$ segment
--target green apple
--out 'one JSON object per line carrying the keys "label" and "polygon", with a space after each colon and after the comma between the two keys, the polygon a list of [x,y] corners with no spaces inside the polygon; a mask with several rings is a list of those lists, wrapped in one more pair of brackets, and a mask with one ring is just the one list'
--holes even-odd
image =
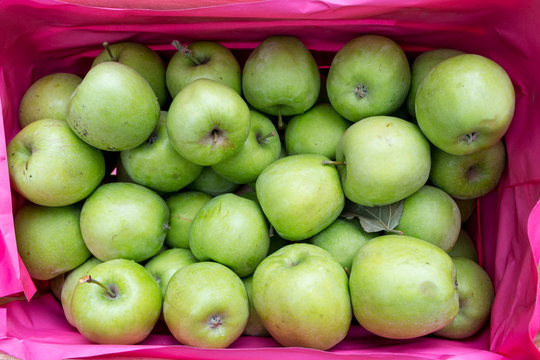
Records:
{"label": "green apple", "polygon": [[243,335],[252,336],[271,336],[265,328],[263,324],[255,309],[253,302],[252,291],[253,277],[252,275],[242,279],[248,297],[249,305],[249,315],[248,319],[247,324],[244,330]]}
{"label": "green apple", "polygon": [[439,63],[451,57],[463,54],[465,52],[453,49],[434,49],[432,50],[426,51],[417,56],[413,62],[411,69],[411,83],[408,95],[406,101],[406,106],[408,113],[415,118],[415,107],[416,93],[420,85],[428,73]]}
{"label": "green apple", "polygon": [[160,287],[149,272],[141,265],[133,261],[124,259],[114,259],[94,266],[89,270],[87,275],[80,280],[74,291],[71,302],[73,319],[79,332],[91,342],[103,344],[114,344],[118,345],[139,343],[147,337],[156,323],[161,312],[162,298]]}
{"label": "green apple", "polygon": [[242,89],[247,102],[256,109],[265,113],[273,115],[293,115],[302,113],[314,105],[319,95],[321,79],[317,65],[312,55],[300,39],[292,36],[272,36],[267,38],[256,47],[249,56],[244,66],[242,78]]}
{"label": "green apple", "polygon": [[450,250],[456,242],[461,228],[461,217],[459,209],[454,200],[444,191],[432,186],[425,185],[416,192],[405,199],[401,218],[396,230],[402,231],[404,235],[407,235],[427,241],[437,246],[446,251]]}
{"label": "green apple", "polygon": [[457,315],[450,324],[434,333],[439,336],[452,339],[462,339],[470,337],[480,331],[487,322],[490,316],[492,303],[494,298],[494,288],[490,278],[483,268],[475,262],[467,258],[455,257],[453,259],[457,272],[457,276],[459,300],[459,311]]}
{"label": "green apple", "polygon": [[175,248],[180,248],[189,249],[189,230],[192,223],[193,219],[202,206],[212,199],[212,196],[202,192],[196,191],[188,191],[174,194],[165,199],[170,211],[170,216],[169,229],[166,236],[165,243],[169,246]]}
{"label": "green apple", "polygon": [[247,323],[249,312],[249,305],[247,295],[242,280],[231,270],[222,264],[211,262],[199,262],[184,267],[177,271],[170,280],[163,304],[163,312],[165,321],[172,334],[180,343],[190,346],[206,348],[226,348],[238,338],[240,337]]}
{"label": "green apple", "polygon": [[429,334],[450,324],[459,311],[459,305],[455,266],[449,255],[438,247],[426,241],[403,235],[384,235],[371,240],[360,248],[353,262],[349,283],[352,305],[355,316],[361,326],[378,336],[395,339],[409,339]]}
{"label": "green apple", "polygon": [[460,210],[461,218],[462,223],[463,223],[468,220],[475,211],[477,207],[477,201],[476,197],[471,199],[454,199]]}
{"label": "green apple", "polygon": [[345,164],[338,166],[344,193],[347,198],[356,203],[367,206],[381,206],[391,204],[403,199],[420,189],[426,182],[429,176],[431,163],[430,148],[429,144],[416,125],[398,118],[386,116],[374,116],[362,120],[349,127],[341,138],[336,151],[336,160]]}
{"label": "green apple", "polygon": [[14,217],[14,227],[18,252],[31,277],[40,280],[48,280],[75,268],[84,262],[90,255],[81,235],[79,220],[81,209],[79,205],[72,205],[60,207],[46,207],[26,202],[17,212]]}
{"label": "green apple", "polygon": [[344,339],[349,329],[352,317],[347,275],[339,263],[326,251],[312,244],[296,243],[284,247],[265,258],[257,268],[253,276],[252,291],[254,306],[264,326],[275,340],[284,346],[295,347],[305,347],[326,350],[336,345]]}
{"label": "green apple", "polygon": [[121,159],[123,167],[131,179],[137,183],[157,191],[168,192],[174,192],[183,188],[195,180],[200,174],[203,168],[202,166],[195,164],[185,159],[174,150],[169,141],[166,128],[166,123],[167,113],[162,110],[159,122],[150,136],[144,143],[133,149],[125,150],[121,152]]}
{"label": "green apple", "polygon": [[158,121],[160,113],[159,104],[153,91],[148,83],[137,71],[130,67],[114,61],[107,61],[91,68],[73,94],[67,108],[66,120],[74,132],[87,143],[99,149],[110,151],[120,151],[136,147],[142,143],[150,136]]}
{"label": "green apple", "polygon": [[135,70],[146,80],[153,90],[160,106],[164,106],[169,98],[169,94],[167,89],[165,76],[166,70],[166,66],[159,54],[143,44],[132,42],[121,42],[109,45],[106,41],[103,45],[105,49],[93,60],[92,67],[104,62],[113,61],[129,66]]}
{"label": "green apple", "polygon": [[249,276],[267,254],[270,242],[266,220],[263,213],[257,203],[234,194],[230,193],[217,196],[203,205],[193,220],[189,235],[189,246],[195,257],[201,261],[212,260],[225,265],[232,269],[239,277]]}
{"label": "green apple", "polygon": [[329,160],[324,156],[316,154],[301,154],[288,156],[275,161],[268,166],[259,176],[256,182],[256,193],[261,207],[268,220],[279,235],[288,240],[294,241],[306,239],[318,233],[332,223],[340,214],[344,207],[345,201],[337,170],[334,166],[324,164]]}
{"label": "green apple", "polygon": [[229,87],[217,81],[201,78],[189,83],[172,101],[167,118],[167,130],[170,142],[177,152],[191,162],[205,166],[209,166],[219,163],[239,151],[248,136],[250,125],[250,113],[247,105],[240,95]]}
{"label": "green apple", "polygon": [[479,151],[475,153],[464,155],[452,155],[434,147],[432,150],[432,164],[429,179],[435,186],[445,191],[454,198],[461,199],[472,199],[477,198],[486,194],[492,190],[498,185],[506,164],[506,152],[502,140],[493,146]]}
{"label": "green apple", "polygon": [[157,253],[162,246],[167,233],[169,218],[169,210],[165,201],[153,191],[138,184],[117,182],[105,184],[97,188],[91,196],[87,198],[82,208],[80,219],[80,225],[83,238],[88,248],[95,257],[103,261],[119,258],[130,259],[139,262],[149,258]]}
{"label": "green apple", "polygon": [[370,116],[381,115],[387,115],[398,109],[406,98],[411,79],[411,75],[408,60],[402,48],[395,42],[389,38],[377,35],[362,35],[351,40],[340,49],[335,56],[330,66],[327,81],[327,91],[330,102],[335,110],[342,116],[350,121],[355,122]]}
{"label": "green apple", "polygon": [[288,155],[303,154],[307,153],[314,154],[319,154],[331,159],[335,159],[336,149],[337,145],[343,134],[350,124],[334,110],[330,104],[318,104],[313,107],[302,114],[292,117],[288,122],[285,132],[285,143]]}
{"label": "green apple", "polygon": [[88,274],[89,270],[102,262],[96,258],[92,256],[79,266],[68,273],[65,278],[64,284],[62,288],[60,299],[61,303],[66,319],[72,326],[77,327],[73,318],[72,307],[72,302],[73,294],[77,285],[82,277]]}
{"label": "green apple", "polygon": [[424,79],[416,94],[415,109],[418,124],[422,131],[431,143],[445,152],[456,155],[470,154],[490,147],[499,142],[507,130],[513,117],[515,104],[515,97],[514,88],[511,80],[503,68],[493,61],[485,57],[474,54],[464,54],[449,58],[441,62],[432,69]]}
{"label": "green apple", "polygon": [[42,119],[52,119],[65,120],[66,116],[66,108],[72,94],[76,88],[81,82],[82,78],[77,75],[68,73],[54,73],[45,76],[37,80],[27,89],[20,102],[18,119],[21,129],[30,123]]}
{"label": "green apple", "polygon": [[164,297],[170,280],[174,273],[183,267],[198,261],[188,249],[173,248],[171,249],[167,249],[159,253],[148,260],[144,266],[154,277],[160,286],[163,297]]}
{"label": "green apple", "polygon": [[239,184],[246,184],[255,181],[262,170],[271,163],[279,158],[281,150],[281,142],[275,126],[270,119],[258,112],[250,110],[250,119],[251,125],[248,137],[243,145],[237,153],[213,166],[213,170],[222,177],[232,182]]}
{"label": "green apple", "polygon": [[311,243],[324,249],[330,253],[346,271],[349,275],[353,260],[358,250],[371,239],[378,236],[378,233],[368,233],[363,230],[357,219],[350,220],[343,218],[337,218],[333,223],[310,239]]}
{"label": "green apple", "polygon": [[166,76],[166,81],[169,92],[173,98],[186,86],[193,81],[200,78],[205,78],[221,82],[241,94],[241,70],[238,62],[230,50],[218,43],[213,41],[195,41],[185,47],[175,41],[173,44],[179,50],[172,57],[167,65]]}
{"label": "green apple", "polygon": [[81,141],[62,120],[44,119],[33,122],[22,129],[10,142],[6,150],[10,180],[14,190],[33,203],[46,206],[63,206],[75,203],[85,198],[99,185],[105,174],[105,164],[103,154],[98,150]]}
{"label": "green apple", "polygon": [[235,191],[241,185],[227,179],[220,175],[211,167],[204,167],[202,171],[198,177],[190,184],[185,188],[191,191],[196,191],[203,192],[212,196],[216,196]]}
{"label": "green apple", "polygon": [[478,253],[475,245],[472,239],[468,233],[463,229],[461,229],[457,240],[454,246],[447,253],[452,257],[462,257],[467,258],[475,262],[478,262]]}

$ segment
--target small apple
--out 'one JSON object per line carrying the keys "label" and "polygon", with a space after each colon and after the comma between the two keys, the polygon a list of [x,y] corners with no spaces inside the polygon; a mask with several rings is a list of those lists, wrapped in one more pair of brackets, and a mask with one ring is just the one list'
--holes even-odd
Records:
{"label": "small apple", "polygon": [[362,35],[351,40],[340,49],[335,56],[330,66],[327,81],[327,91],[330,102],[335,110],[342,116],[350,121],[355,122],[367,117],[379,115],[387,115],[398,109],[406,98],[411,79],[411,75],[407,58],[402,48],[390,38],[377,35]]}
{"label": "small apple", "polygon": [[455,257],[453,259],[457,272],[457,277],[459,300],[459,311],[457,315],[450,324],[434,333],[436,335],[451,339],[463,339],[471,336],[477,333],[487,322],[490,316],[492,303],[494,298],[494,289],[490,278],[486,272],[475,262],[467,258]]}
{"label": "small apple", "polygon": [[264,326],[276,341],[284,346],[295,347],[305,347],[326,350],[341,342],[346,336],[350,326],[352,314],[347,275],[339,263],[326,251],[312,244],[296,243],[282,248],[264,259],[254,273],[252,286],[254,306]]}
{"label": "small apple", "polygon": [[452,257],[462,257],[467,258],[475,262],[478,262],[478,253],[475,245],[472,239],[468,233],[463,229],[461,229],[457,240],[455,244],[447,253]]}
{"label": "small apple", "polygon": [[249,312],[249,305],[247,295],[242,280],[231,270],[222,264],[211,262],[200,262],[183,267],[174,274],[170,280],[166,293],[163,305],[163,311],[164,319],[173,336],[181,343],[190,346],[206,348],[226,348],[238,338],[240,337],[247,323]]}
{"label": "small apple", "polygon": [[[300,39],[292,36],[270,36],[263,41],[252,51],[245,63],[242,76],[242,89],[247,102],[256,109],[265,113],[279,116],[300,114],[312,107],[315,103],[319,95],[321,79],[317,65],[312,55]],[[284,127],[278,119],[278,128]]]}
{"label": "small apple", "polygon": [[169,246],[175,248],[180,248],[189,249],[189,230],[192,223],[193,219],[202,206],[212,199],[212,196],[202,192],[196,191],[188,191],[174,194],[165,199],[170,211],[170,218],[169,229],[166,236],[165,243]]}
{"label": "small apple", "polygon": [[403,199],[420,189],[428,180],[431,164],[430,145],[416,125],[398,118],[387,116],[372,116],[354,124],[347,129],[338,144],[336,155],[336,161],[345,165],[338,165],[342,186],[346,197],[355,203],[366,206],[381,206],[391,204]]}
{"label": "small apple", "polygon": [[172,101],[167,118],[167,132],[171,143],[175,150],[186,159],[199,165],[208,166],[214,165],[238,152],[244,143],[248,135],[250,126],[250,117],[249,108],[240,95],[229,87],[217,81],[201,78],[189,83]]}
{"label": "small apple", "polygon": [[268,332],[264,327],[256,311],[253,303],[252,290],[253,277],[252,275],[242,279],[248,297],[249,305],[249,317],[246,326],[244,330],[243,335],[252,336],[271,336]]}
{"label": "small apple", "polygon": [[72,205],[60,207],[46,207],[26,202],[17,212],[14,217],[14,226],[18,252],[31,277],[40,280],[48,280],[75,268],[84,262],[91,255],[82,238],[79,223],[81,209],[79,205]]}
{"label": "small apple", "polygon": [[85,243],[92,254],[97,258],[103,261],[119,258],[129,259],[139,262],[149,258],[157,253],[163,245],[167,233],[169,218],[169,210],[165,201],[153,191],[140,185],[129,183],[116,182],[102,185],[96,189],[92,195],[86,199],[81,211],[80,224],[82,235]]}
{"label": "small apple", "polygon": [[459,305],[455,266],[449,255],[438,247],[426,241],[403,235],[385,235],[373,239],[360,248],[353,262],[349,284],[354,315],[362,327],[376,335],[393,339],[408,339],[422,336],[442,328],[450,324],[459,311]]}
{"label": "small apple", "polygon": [[452,155],[434,147],[432,149],[432,165],[429,180],[437,187],[443,190],[455,199],[472,199],[477,198],[486,194],[492,190],[498,185],[506,164],[506,152],[502,140],[493,146],[468,155]]}
{"label": "small apple", "polygon": [[157,191],[168,192],[174,192],[183,188],[195,180],[200,174],[203,167],[187,160],[177,153],[170,144],[166,128],[166,123],[167,113],[162,111],[157,126],[147,140],[136,148],[125,150],[121,152],[121,159],[123,167],[131,179],[137,183]]}
{"label": "small apple", "polygon": [[406,101],[406,106],[408,113],[415,118],[415,101],[418,88],[430,70],[442,61],[454,56],[464,54],[464,52],[453,49],[433,49],[422,53],[416,57],[411,67],[411,83],[408,95]]}
{"label": "small apple", "polygon": [[268,220],[279,235],[288,240],[295,241],[309,238],[324,229],[336,219],[344,208],[345,200],[336,167],[324,164],[329,161],[326,157],[316,154],[301,154],[288,156],[275,161],[265,168],[256,181],[256,193],[261,207]]}
{"label": "small apple", "polygon": [[263,213],[257,203],[234,194],[230,193],[217,196],[203,205],[194,218],[189,232],[189,246],[195,257],[201,261],[212,260],[225,265],[232,269],[239,277],[249,276],[267,254],[270,242],[266,220]]}
{"label": "small apple", "polygon": [[437,246],[446,251],[450,250],[456,242],[461,228],[461,217],[458,206],[452,198],[444,191],[432,186],[425,185],[416,192],[405,199],[401,218],[396,230],[402,231],[404,235],[407,235],[427,241]]}
{"label": "small apple", "polygon": [[42,119],[50,119],[65,120],[66,116],[66,107],[72,94],[76,88],[81,83],[82,78],[77,75],[68,73],[54,73],[45,76],[34,82],[27,90],[21,100],[19,107],[19,123],[22,129],[30,123]]}
{"label": "small apple", "polygon": [[73,294],[77,285],[82,277],[88,274],[89,270],[102,262],[96,258],[92,256],[83,263],[76,268],[71,271],[66,275],[60,298],[62,307],[67,321],[73,326],[77,327],[73,318],[72,307],[72,300]]}
{"label": "small apple", "polygon": [[226,159],[216,164],[212,167],[215,172],[229,181],[239,184],[246,184],[255,181],[262,170],[271,163],[279,158],[281,150],[281,142],[275,126],[270,119],[258,112],[250,110],[250,119],[251,125],[249,134],[245,142],[238,152]]}
{"label": "small apple", "polygon": [[285,132],[285,142],[288,155],[302,154],[306,153],[323,155],[330,159],[335,159],[336,149],[337,145],[343,134],[350,124],[334,110],[330,104],[318,104],[313,107],[302,114],[292,117],[288,122]]}
{"label": "small apple", "polygon": [[217,42],[209,41],[195,41],[185,47],[175,40],[172,44],[179,50],[172,57],[167,65],[166,76],[167,87],[170,93],[173,98],[186,86],[193,81],[200,78],[205,78],[221,82],[241,94],[241,70],[238,62],[230,50]]}
{"label": "small apple", "polygon": [[462,223],[466,222],[471,216],[475,211],[477,207],[477,200],[476,198],[468,199],[457,199],[455,198],[454,200],[458,206],[460,210],[461,218]]}
{"label": "small apple", "polygon": [[515,103],[515,97],[514,88],[511,80],[503,68],[493,61],[485,57],[474,54],[464,54],[449,58],[439,63],[425,77],[416,94],[415,109],[418,124],[422,131],[431,143],[443,151],[455,155],[466,155],[488,148],[499,142],[507,130],[513,118]]}
{"label": "small apple", "polygon": [[337,218],[333,223],[310,239],[311,243],[324,249],[330,253],[346,271],[349,275],[353,260],[358,250],[372,238],[379,236],[379,233],[368,233],[363,230],[357,219],[350,220],[343,218]]}
{"label": "small apple", "polygon": [[109,45],[106,41],[103,45],[105,49],[93,60],[92,67],[104,62],[111,61],[117,62],[130,67],[137,71],[148,83],[153,90],[160,106],[163,107],[169,98],[169,94],[167,90],[165,76],[166,66],[159,54],[143,44],[132,42],[121,42]]}
{"label": "small apple", "polygon": [[82,140],[99,149],[110,151],[120,151],[136,147],[142,143],[150,136],[158,121],[160,113],[160,108],[156,96],[148,83],[137,71],[130,67],[113,61],[107,61],[91,68],[73,94],[67,108],[66,120],[71,128]]}
{"label": "small apple", "polygon": [[149,272],[141,265],[133,261],[124,259],[115,259],[96,265],[89,270],[86,276],[80,279],[74,291],[71,304],[74,323],[81,334],[91,342],[103,344],[135,344],[140,342],[148,336],[159,318],[162,305],[162,297],[160,287]]}
{"label": "small apple", "polygon": [[240,184],[231,181],[225,178],[219,174],[211,167],[204,167],[202,171],[198,177],[190,184],[185,188],[191,191],[196,191],[203,192],[212,196],[216,196],[232,192],[239,188]]}
{"label": "small apple", "polygon": [[164,297],[170,280],[174,273],[183,267],[198,261],[188,249],[173,248],[171,249],[167,249],[159,253],[148,260],[144,266],[154,277],[160,286],[163,297]]}
{"label": "small apple", "polygon": [[103,153],[80,140],[70,129],[64,120],[43,119],[31,123],[20,131],[10,142],[6,150],[11,184],[16,191],[31,202],[46,206],[64,206],[73,204],[85,198],[100,184],[105,174],[105,165]]}

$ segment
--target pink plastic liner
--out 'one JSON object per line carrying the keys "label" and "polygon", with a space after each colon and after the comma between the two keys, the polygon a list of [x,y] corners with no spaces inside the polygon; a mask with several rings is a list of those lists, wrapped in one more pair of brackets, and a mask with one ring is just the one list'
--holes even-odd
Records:
{"label": "pink plastic liner", "polygon": [[335,52],[347,41],[360,34],[374,33],[392,37],[413,57],[421,51],[439,47],[453,48],[490,57],[507,70],[515,85],[517,105],[514,120],[505,138],[508,155],[508,166],[499,188],[478,201],[479,209],[467,226],[479,245],[481,262],[494,281],[496,292],[490,324],[478,335],[465,341],[451,341],[429,336],[409,341],[392,341],[375,337],[356,325],[352,327],[346,340],[329,351],[279,347],[272,339],[243,337],[226,350],[203,350],[179,345],[161,324],[144,343],[131,346],[105,346],[88,343],[65,321],[60,305],[50,294],[35,297],[29,301],[16,301],[0,307],[0,351],[24,359],[45,359],[80,358],[111,354],[179,359],[252,358],[316,359],[351,358],[374,359],[540,359],[533,340],[540,327],[537,266],[540,256],[540,167],[536,164],[540,149],[540,112],[535,96],[540,80],[540,69],[537,65],[540,52],[535,26],[540,15],[540,4],[535,1],[472,0],[468,1],[448,0],[444,1],[410,0],[321,1],[279,0],[228,2],[224,0],[188,1],[115,1],[115,8],[104,8],[109,2],[97,0],[35,1],[5,0],[0,3],[0,101],[1,105],[0,140],[0,297],[23,293],[30,300],[41,284],[32,282],[17,254],[12,215],[23,201],[9,189],[5,147],[19,129],[17,123],[18,104],[27,87],[40,77],[53,72],[69,71],[83,76],[104,40],[111,42],[126,40],[142,42],[161,52],[166,58],[172,54],[171,41],[217,40],[233,50],[241,63],[260,41],[271,34],[288,34],[300,37],[311,50],[322,68],[328,67]]}

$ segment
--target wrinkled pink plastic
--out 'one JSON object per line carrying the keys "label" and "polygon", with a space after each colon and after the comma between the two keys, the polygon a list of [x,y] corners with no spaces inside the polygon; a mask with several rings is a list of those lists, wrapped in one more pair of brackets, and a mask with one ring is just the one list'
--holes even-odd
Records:
{"label": "wrinkled pink plastic", "polygon": [[228,2],[224,0],[188,1],[120,1],[116,6],[128,6],[132,9],[108,8],[76,5],[71,3],[102,5],[108,3],[101,0],[32,1],[5,0],[0,3],[0,99],[2,110],[0,145],[0,297],[23,292],[30,299],[36,290],[17,254],[12,214],[20,206],[22,199],[10,191],[5,146],[18,131],[17,118],[18,104],[27,87],[38,78],[53,72],[70,71],[83,76],[102,41],[132,40],[144,43],[168,56],[172,54],[170,43],[174,38],[186,42],[202,39],[217,40],[233,50],[241,62],[262,39],[271,34],[288,34],[300,37],[313,52],[322,67],[328,66],[334,53],[346,42],[358,34],[375,33],[391,37],[413,56],[421,51],[438,47],[455,48],[488,56],[506,69],[515,84],[517,105],[514,120],[505,138],[508,155],[508,166],[499,188],[478,201],[478,211],[467,226],[479,245],[481,262],[494,281],[496,292],[490,324],[478,335],[464,341],[451,341],[429,336],[413,340],[399,341],[376,338],[355,324],[343,343],[328,351],[279,347],[273,340],[266,338],[241,337],[227,350],[197,349],[179,345],[161,323],[149,338],[140,344],[131,346],[107,346],[90,344],[66,322],[59,304],[50,294],[34,298],[30,301],[16,301],[0,307],[0,351],[25,359],[59,359],[125,353],[135,357],[210,359],[329,359],[340,358],[383,359],[466,359],[485,360],[509,358],[519,360],[540,359],[533,340],[540,327],[537,266],[540,256],[540,205],[536,205],[540,195],[540,168],[537,164],[540,151],[540,112],[535,95],[540,83],[540,46],[535,25],[540,15],[540,5],[537,1],[467,0],[361,0],[281,0]]}

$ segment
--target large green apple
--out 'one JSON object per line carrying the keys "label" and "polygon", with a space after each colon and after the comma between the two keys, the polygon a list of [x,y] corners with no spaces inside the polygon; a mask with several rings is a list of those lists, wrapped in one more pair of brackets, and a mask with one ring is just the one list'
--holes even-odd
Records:
{"label": "large green apple", "polygon": [[105,165],[103,153],[80,140],[70,129],[64,120],[43,119],[33,122],[24,128],[12,139],[7,148],[8,167],[11,183],[14,189],[24,197],[34,203],[46,206],[63,206],[75,203],[85,198],[100,184],[105,174]]}
{"label": "large green apple", "polygon": [[241,94],[241,70],[238,62],[230,50],[217,42],[209,41],[195,41],[185,47],[174,43],[172,44],[179,47],[179,51],[174,54],[167,65],[166,76],[167,87],[170,93],[173,98],[186,86],[193,81],[200,78],[205,78],[221,82]]}
{"label": "large green apple", "polygon": [[509,126],[514,114],[515,98],[514,88],[511,80],[503,68],[493,61],[485,57],[474,54],[463,54],[444,60],[434,67],[424,79],[416,94],[415,109],[418,124],[422,131],[432,144],[449,154],[460,155],[470,154],[492,146],[501,140]]}
{"label": "large green apple", "polygon": [[79,332],[87,339],[95,343],[106,344],[135,344],[145,339],[150,333],[157,321],[161,312],[162,298],[160,287],[151,274],[141,265],[133,261],[124,259],[115,259],[94,266],[88,271],[88,275],[80,280],[74,291],[71,302],[73,319]]}
{"label": "large green apple", "polygon": [[249,108],[241,96],[229,87],[217,81],[201,78],[190,83],[175,97],[169,109],[167,120],[167,130],[170,142],[177,152],[186,159],[199,165],[210,166],[216,164],[238,152],[244,143],[248,135],[250,126],[250,117]]}
{"label": "large green apple", "polygon": [[428,180],[431,164],[430,145],[416,125],[398,118],[386,116],[375,116],[361,120],[348,128],[337,145],[336,160],[345,164],[338,166],[344,193],[347,198],[356,203],[367,206],[379,206],[391,204],[403,199],[420,189]]}
{"label": "large green apple", "polygon": [[52,119],[65,120],[66,116],[66,108],[72,94],[76,88],[81,82],[82,78],[77,75],[68,73],[54,73],[45,76],[34,82],[27,90],[21,100],[19,107],[19,123],[22,129],[30,123],[42,119]]}
{"label": "large green apple", "polygon": [[506,153],[503,142],[501,140],[493,146],[471,154],[463,155],[453,155],[445,152],[437,148],[432,148],[432,164],[429,179],[434,185],[443,190],[453,197],[459,199],[472,199],[477,198],[486,194],[492,190],[498,185],[504,170],[506,162]]}
{"label": "large green apple", "polygon": [[230,193],[217,196],[203,205],[194,218],[189,232],[189,246],[194,255],[201,261],[212,260],[225,265],[232,269],[238,276],[242,277],[250,275],[262,260],[267,255],[270,241],[266,219],[258,204],[251,200]]}
{"label": "large green apple", "polygon": [[203,168],[202,166],[195,164],[183,158],[171,145],[167,134],[166,125],[167,112],[162,111],[158,124],[148,139],[138,147],[121,152],[121,159],[123,167],[131,179],[137,183],[157,191],[170,192],[178,191],[192,182],[199,176]]}
{"label": "large green apple", "polygon": [[300,39],[292,36],[272,36],[267,38],[256,47],[247,59],[243,70],[242,81],[242,87],[244,95],[249,104],[258,110],[273,115],[293,115],[302,113],[312,107],[318,98],[321,80],[317,65],[312,55]]}
{"label": "large green apple", "polygon": [[97,65],[90,69],[73,94],[67,108],[66,120],[74,132],[87,143],[99,149],[110,151],[120,151],[136,147],[142,143],[150,136],[158,121],[160,113],[160,107],[155,95],[149,84],[137,71],[130,67],[113,61],[109,61]]}
{"label": "large green apple", "polygon": [[60,207],[46,207],[26,202],[17,212],[14,217],[14,225],[18,252],[31,277],[40,280],[48,280],[77,267],[81,264],[91,255],[83,240],[79,225],[79,218],[81,210],[80,205],[72,205]]}
{"label": "large green apple", "polygon": [[119,258],[129,259],[139,262],[149,258],[160,250],[164,242],[168,228],[169,216],[169,210],[165,201],[153,191],[138,184],[117,182],[105,184],[97,188],[91,196],[87,198],[82,208],[80,220],[80,225],[83,238],[88,248],[95,257],[103,261]]}
{"label": "large green apple", "polygon": [[406,235],[418,238],[429,242],[437,246],[446,251],[450,250],[456,242],[461,228],[461,217],[459,209],[456,203],[447,193],[440,189],[433,186],[425,185],[416,192],[405,199],[401,218],[396,230],[402,231]]}
{"label": "large green apple", "polygon": [[166,66],[159,54],[143,44],[132,42],[121,42],[109,45],[106,41],[104,44],[105,49],[93,60],[92,67],[104,62],[113,61],[129,66],[135,70],[146,80],[153,90],[160,106],[164,106],[169,98],[169,94],[167,89],[165,77],[166,70]]}
{"label": "large green apple", "polygon": [[154,277],[160,286],[163,297],[164,297],[170,280],[174,273],[183,267],[198,261],[188,249],[172,248],[173,249],[168,249],[161,252],[149,259],[144,266]]}
{"label": "large green apple", "polygon": [[431,69],[444,60],[454,56],[465,54],[461,51],[452,49],[433,49],[422,53],[416,57],[411,67],[411,83],[408,95],[406,101],[406,107],[409,114],[414,117],[416,116],[415,111],[415,107],[416,93],[420,85]]}
{"label": "large green apple", "polygon": [[257,268],[253,276],[252,291],[254,306],[264,326],[276,341],[284,346],[297,347],[306,347],[324,350],[330,349],[344,339],[349,329],[352,317],[347,275],[339,263],[326,251],[312,244],[296,243],[284,247],[265,258]]}
{"label": "large green apple", "polygon": [[327,91],[330,102],[335,110],[342,116],[351,121],[355,122],[370,116],[381,115],[387,115],[398,109],[404,101],[408,93],[411,77],[408,60],[402,48],[395,42],[389,38],[377,35],[362,35],[351,40],[340,49],[335,56],[330,66],[327,81]]}
{"label": "large green apple", "polygon": [[187,191],[174,194],[165,199],[170,211],[170,218],[169,229],[166,236],[165,243],[171,247],[189,249],[189,230],[192,223],[193,219],[202,206],[212,199],[212,196],[202,192],[196,191]]}
{"label": "large green apple", "polygon": [[482,329],[490,317],[491,307],[494,297],[494,289],[490,278],[483,268],[475,262],[469,259],[460,257],[453,258],[457,272],[457,276],[459,300],[459,311],[457,315],[451,323],[445,327],[435,332],[436,335],[452,339],[463,339],[472,336]]}
{"label": "large green apple", "polygon": [[307,239],[324,229],[336,219],[344,208],[345,200],[337,171],[334,166],[324,164],[329,159],[319,154],[302,154],[284,157],[271,163],[259,176],[256,183],[256,193],[261,207],[268,220],[281,237],[293,241]]}
{"label": "large green apple", "polygon": [[335,159],[336,149],[339,140],[350,124],[334,110],[330,104],[318,104],[302,114],[296,115],[289,120],[285,131],[285,143],[288,155],[308,153],[324,155],[330,159]]}
{"label": "large green apple", "polygon": [[403,235],[386,235],[371,240],[360,248],[353,262],[349,284],[354,315],[362,327],[379,336],[396,339],[407,339],[422,336],[447,326],[458,313],[459,305],[455,267],[449,255],[438,247],[426,241]]}
{"label": "large green apple", "polygon": [[247,295],[242,280],[231,270],[222,264],[211,262],[199,262],[184,267],[177,271],[170,280],[163,304],[163,312],[165,321],[172,334],[180,343],[191,346],[207,348],[225,348],[240,337],[247,323],[249,312],[249,305]]}
{"label": "large green apple", "polygon": [[232,156],[216,164],[212,167],[217,174],[232,182],[239,184],[246,184],[255,181],[260,173],[271,163],[279,158],[281,150],[281,142],[275,126],[270,119],[258,112],[250,110],[250,119],[251,125],[249,134],[245,142],[239,151]]}

